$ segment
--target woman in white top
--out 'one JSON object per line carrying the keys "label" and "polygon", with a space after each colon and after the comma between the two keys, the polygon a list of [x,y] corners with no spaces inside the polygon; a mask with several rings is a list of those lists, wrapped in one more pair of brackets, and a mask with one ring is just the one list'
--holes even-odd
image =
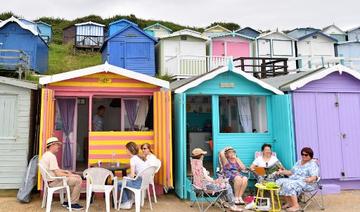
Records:
{"label": "woman in white top", "polygon": [[143,153],[143,157],[147,166],[154,166],[158,167],[161,166],[161,162],[160,161],[153,153],[151,149],[151,145],[147,143],[145,143],[141,145],[141,149]]}
{"label": "woman in white top", "polygon": [[[147,166],[143,160],[139,157],[139,149],[137,145],[133,142],[130,142],[126,144],[126,150],[127,152],[130,156],[130,174],[127,176],[133,178],[138,174],[145,168],[147,167]],[[129,209],[132,207],[133,201],[130,195],[131,195],[127,189],[124,189],[123,195],[122,196],[120,208],[125,209]],[[137,180],[127,180],[126,184],[128,187],[137,188],[137,189],[141,187],[141,184],[142,180],[140,176]],[[122,182],[118,182],[118,190],[120,191],[122,186]]]}
{"label": "woman in white top", "polygon": [[268,168],[272,167],[277,164],[281,164],[277,158],[276,156],[272,155],[271,145],[269,144],[263,144],[261,148],[262,151],[262,155],[256,158],[255,159],[250,167],[250,168],[253,172],[255,169],[255,167],[259,167]]}

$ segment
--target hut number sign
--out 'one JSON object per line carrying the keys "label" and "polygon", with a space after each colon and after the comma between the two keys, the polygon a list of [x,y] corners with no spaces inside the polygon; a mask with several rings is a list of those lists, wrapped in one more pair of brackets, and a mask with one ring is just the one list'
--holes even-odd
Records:
{"label": "hut number sign", "polygon": [[235,84],[233,83],[225,82],[227,83],[223,82],[225,83],[220,83],[220,88],[234,88],[235,86]]}
{"label": "hut number sign", "polygon": [[98,82],[101,83],[105,84],[110,83],[112,82],[111,78],[107,77],[100,77]]}

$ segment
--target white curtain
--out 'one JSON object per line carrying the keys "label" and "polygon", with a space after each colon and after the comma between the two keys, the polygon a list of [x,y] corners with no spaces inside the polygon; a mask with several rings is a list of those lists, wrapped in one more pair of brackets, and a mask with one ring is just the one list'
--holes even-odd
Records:
{"label": "white curtain", "polygon": [[250,104],[250,97],[237,97],[238,113],[240,121],[241,124],[245,133],[251,133],[252,131],[252,122]]}
{"label": "white curtain", "polygon": [[149,103],[148,98],[142,98],[139,103],[139,106],[135,122],[135,126],[136,126],[140,129],[145,126],[146,118],[148,113],[149,107]]}

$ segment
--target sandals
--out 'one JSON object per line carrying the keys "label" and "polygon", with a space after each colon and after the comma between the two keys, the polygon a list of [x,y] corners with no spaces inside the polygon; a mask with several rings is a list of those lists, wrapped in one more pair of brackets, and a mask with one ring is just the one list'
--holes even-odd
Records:
{"label": "sandals", "polygon": [[232,211],[243,211],[243,210],[235,205],[233,206],[232,206],[229,208],[231,212]]}
{"label": "sandals", "polygon": [[281,208],[285,210],[291,207],[289,204],[284,204]]}
{"label": "sandals", "polygon": [[295,208],[289,207],[291,208],[287,208],[286,211],[291,212],[295,212],[302,211],[301,208]]}

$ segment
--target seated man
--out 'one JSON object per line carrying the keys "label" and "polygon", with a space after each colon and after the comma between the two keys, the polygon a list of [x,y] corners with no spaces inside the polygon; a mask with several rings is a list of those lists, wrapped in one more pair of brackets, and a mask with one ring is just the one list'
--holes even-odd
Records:
{"label": "seated man", "polygon": [[223,172],[226,178],[227,178],[232,182],[234,186],[235,196],[235,204],[245,204],[242,198],[242,196],[244,193],[248,183],[248,179],[247,177],[242,175],[241,172],[246,171],[246,167],[242,162],[236,155],[236,151],[231,147],[228,147],[224,149],[224,150],[220,152],[220,156],[219,160],[223,167]]}
{"label": "seated man", "polygon": [[[78,203],[80,196],[80,191],[82,180],[80,176],[73,173],[69,171],[60,169],[57,162],[56,154],[61,147],[62,143],[56,137],[52,137],[47,140],[46,145],[47,151],[43,155],[39,163],[43,166],[52,177],[58,177],[65,176],[71,192],[71,208],[74,210],[81,210],[84,208]],[[63,180],[52,180],[49,184],[50,187],[54,187],[59,186],[63,184]],[[68,203],[64,201],[63,206],[68,208]]]}

